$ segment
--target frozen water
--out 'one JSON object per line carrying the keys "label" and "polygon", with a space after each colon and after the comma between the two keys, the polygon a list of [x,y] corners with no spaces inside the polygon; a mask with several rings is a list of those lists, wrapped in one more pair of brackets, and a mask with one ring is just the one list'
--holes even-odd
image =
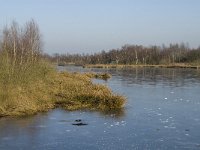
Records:
{"label": "frozen water", "polygon": [[[139,68],[141,69],[123,70],[109,70],[95,69],[94,72],[100,72],[104,71],[112,74],[112,79],[105,81],[98,80],[98,82],[106,84],[115,92],[125,95],[128,99],[125,108],[119,111],[111,112],[99,112],[86,110],[78,111],[67,111],[60,109],[56,109],[45,113],[41,113],[37,115],[23,118],[0,118],[0,150],[13,150],[11,149],[32,150],[45,149],[49,150],[54,149],[60,150],[67,149],[86,150],[102,149],[107,150],[142,149],[164,149],[162,150],[186,149],[199,150],[200,146],[200,98],[200,74],[198,70],[176,69],[149,69]],[[80,119],[84,123],[89,124],[85,126],[72,126],[76,119]],[[189,80],[187,74],[191,74]]]}

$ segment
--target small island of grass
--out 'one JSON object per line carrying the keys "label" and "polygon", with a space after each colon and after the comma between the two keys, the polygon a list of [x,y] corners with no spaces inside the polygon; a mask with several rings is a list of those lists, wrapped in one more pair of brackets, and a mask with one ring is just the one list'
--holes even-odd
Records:
{"label": "small island of grass", "polygon": [[6,27],[3,31],[3,37],[1,42],[0,40],[0,117],[9,116],[17,116],[30,115],[58,107],[61,107],[68,110],[76,110],[85,108],[95,110],[113,110],[122,108],[125,102],[125,98],[121,95],[115,94],[106,86],[92,83],[91,78],[99,78],[106,79],[110,78],[110,74],[88,74],[90,73],[83,74],[79,73],[59,72],[42,58],[41,43],[39,29],[36,23],[32,20],[22,27],[21,29],[15,21],[10,27]]}

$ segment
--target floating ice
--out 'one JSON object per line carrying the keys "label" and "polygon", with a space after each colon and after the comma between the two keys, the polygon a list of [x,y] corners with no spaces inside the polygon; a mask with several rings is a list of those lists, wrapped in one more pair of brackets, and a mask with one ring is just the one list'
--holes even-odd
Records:
{"label": "floating ice", "polygon": [[163,139],[159,139],[159,141],[163,142],[164,140]]}
{"label": "floating ice", "polygon": [[121,124],[118,122],[115,123],[116,127],[117,126]]}
{"label": "floating ice", "polygon": [[168,119],[164,120],[160,119],[161,123],[168,123],[170,121]]}
{"label": "floating ice", "polygon": [[184,134],[187,136],[189,136],[189,134]]}
{"label": "floating ice", "polygon": [[168,127],[171,129],[176,129],[176,127],[172,126]]}
{"label": "floating ice", "polygon": [[11,137],[3,137],[2,140],[11,140],[13,138]]}
{"label": "floating ice", "polygon": [[36,127],[42,128],[45,128],[47,126],[43,125],[40,125]]}
{"label": "floating ice", "polygon": [[66,130],[66,132],[70,132],[72,130]]}
{"label": "floating ice", "polygon": [[55,120],[57,118],[53,117],[48,118],[51,120]]}
{"label": "floating ice", "polygon": [[109,116],[114,117],[115,117],[115,114],[112,114]]}
{"label": "floating ice", "polygon": [[169,98],[164,98],[166,100]]}

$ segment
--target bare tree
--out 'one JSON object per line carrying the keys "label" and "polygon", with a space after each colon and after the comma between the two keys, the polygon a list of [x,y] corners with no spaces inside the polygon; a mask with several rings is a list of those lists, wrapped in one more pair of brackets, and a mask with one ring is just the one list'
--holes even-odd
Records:
{"label": "bare tree", "polygon": [[26,48],[26,50],[28,50],[30,58],[30,61],[33,62],[37,61],[38,57],[41,52],[41,36],[39,30],[39,28],[35,21],[32,18],[32,20],[26,23],[25,30],[25,39],[27,39]]}
{"label": "bare tree", "polygon": [[39,54],[40,55],[42,51],[41,49],[42,45],[40,31],[39,33],[39,28],[35,21],[32,18],[32,20],[26,23],[25,26],[20,28],[18,24],[14,21],[12,23],[10,27],[5,27],[3,31],[2,50],[3,51],[7,54],[8,59],[11,61],[13,67],[15,67],[15,65],[21,65],[25,63],[32,63],[36,62],[39,58]]}

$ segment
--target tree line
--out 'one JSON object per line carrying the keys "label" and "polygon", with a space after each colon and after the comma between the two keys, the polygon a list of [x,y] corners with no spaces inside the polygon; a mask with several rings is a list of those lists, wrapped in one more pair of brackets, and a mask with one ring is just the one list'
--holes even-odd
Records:
{"label": "tree line", "polygon": [[52,61],[58,63],[59,65],[63,65],[71,63],[73,63],[77,65],[92,64],[129,64],[140,65],[138,64],[147,65],[171,64],[178,63],[196,63],[200,64],[200,47],[196,48],[190,48],[187,44],[183,43],[179,44],[175,43],[177,44],[170,44],[167,46],[164,45],[160,46],[151,46],[147,47],[140,45],[125,45],[118,49],[113,49],[106,52],[104,50],[98,53],[92,54],[59,54],[57,53],[51,56],[46,54],[44,57],[46,57]]}

